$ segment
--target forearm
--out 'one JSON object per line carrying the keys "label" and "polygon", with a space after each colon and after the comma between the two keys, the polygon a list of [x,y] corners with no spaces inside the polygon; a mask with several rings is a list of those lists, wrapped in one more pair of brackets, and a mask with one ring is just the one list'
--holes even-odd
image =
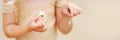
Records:
{"label": "forearm", "polygon": [[67,34],[72,30],[72,26],[73,28],[72,21],[71,23],[69,19],[62,18],[60,22],[58,22],[58,26],[62,33]]}
{"label": "forearm", "polygon": [[18,37],[23,35],[29,32],[30,32],[29,28],[22,25],[10,24],[5,26],[4,25],[4,30],[5,34],[9,37]]}
{"label": "forearm", "polygon": [[30,31],[28,27],[26,26],[28,25],[22,25],[18,23],[16,14],[14,13],[16,12],[6,13],[3,12],[3,26],[5,34],[9,37],[18,37],[25,34]]}
{"label": "forearm", "polygon": [[63,8],[61,7],[56,7],[56,21],[57,19],[56,23],[58,24],[56,24],[61,32],[65,34],[68,34],[72,29],[72,23],[69,23],[70,20],[72,20],[67,17],[62,17],[66,15],[62,15],[61,9]]}

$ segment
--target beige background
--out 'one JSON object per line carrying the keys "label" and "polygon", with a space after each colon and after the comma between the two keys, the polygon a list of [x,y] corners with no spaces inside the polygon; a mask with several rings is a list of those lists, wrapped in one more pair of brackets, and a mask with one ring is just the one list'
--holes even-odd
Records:
{"label": "beige background", "polygon": [[[77,16],[73,19],[74,27],[71,33],[66,36],[63,35],[59,33],[60,34],[58,38],[58,40],[120,40],[120,0],[74,0],[75,3],[79,5],[82,9],[82,14],[78,16]],[[0,40],[10,40],[3,35],[4,34],[2,30],[1,19],[0,22]],[[0,13],[0,19],[2,15]],[[1,5],[1,1],[0,3]],[[1,8],[0,10],[1,12]]]}

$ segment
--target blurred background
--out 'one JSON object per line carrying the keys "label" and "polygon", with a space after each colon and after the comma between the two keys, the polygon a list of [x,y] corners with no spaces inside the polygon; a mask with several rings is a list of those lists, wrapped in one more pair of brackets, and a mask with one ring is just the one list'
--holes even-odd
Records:
{"label": "blurred background", "polygon": [[[74,18],[73,17],[73,22],[74,26],[73,29],[70,34],[66,35],[67,36],[60,34],[62,33],[59,33],[58,40],[120,40],[120,0],[74,0],[72,1],[78,5],[78,6],[82,8],[82,12],[81,15],[79,15]],[[0,11],[0,35],[0,40],[13,40],[15,39],[10,39],[5,36],[3,32],[2,25],[2,16],[1,12]],[[2,3],[0,0],[0,4]],[[1,11],[1,9],[2,10],[0,6],[0,10]]]}

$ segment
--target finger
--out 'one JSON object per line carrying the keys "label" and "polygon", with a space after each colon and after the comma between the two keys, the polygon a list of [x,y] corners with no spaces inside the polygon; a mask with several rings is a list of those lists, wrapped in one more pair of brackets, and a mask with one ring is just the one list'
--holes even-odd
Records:
{"label": "finger", "polygon": [[35,28],[42,29],[44,28],[44,25],[40,24],[42,25],[40,25]]}
{"label": "finger", "polygon": [[42,28],[40,32],[46,31],[47,29],[47,27],[45,25],[44,28]]}
{"label": "finger", "polygon": [[81,10],[78,6],[73,3],[70,3],[68,6],[69,10],[70,8],[71,14],[73,14],[75,16],[79,14],[80,14],[80,10]]}
{"label": "finger", "polygon": [[74,9],[73,14],[75,16],[79,14],[80,14],[80,10],[76,9]]}
{"label": "finger", "polygon": [[45,25],[44,28],[41,30],[46,30],[47,28]]}
{"label": "finger", "polygon": [[35,26],[37,27],[33,27],[34,32],[35,31],[39,31],[43,29],[45,27],[43,26]]}
{"label": "finger", "polygon": [[62,11],[63,13],[62,14],[66,16],[72,17],[70,9],[66,6],[65,7],[61,9],[64,9]]}
{"label": "finger", "polygon": [[[41,27],[35,29],[34,31],[37,31],[37,32],[43,32],[43,31],[46,31],[46,29],[45,26],[41,26]],[[42,27],[42,28],[41,27]]]}
{"label": "finger", "polygon": [[72,15],[76,16],[80,14],[80,11],[76,10],[76,11],[77,12]]}
{"label": "finger", "polygon": [[67,5],[67,9],[68,8],[70,12],[69,15],[72,16],[73,16],[74,10],[72,7],[74,6],[70,4],[72,3],[70,3]]}
{"label": "finger", "polygon": [[41,23],[39,23],[39,20],[41,19],[37,18],[34,20],[33,20],[31,25],[33,26],[31,27],[37,27],[41,25]]}
{"label": "finger", "polygon": [[82,9],[76,5],[75,8],[76,12],[77,10],[76,14],[80,14]]}
{"label": "finger", "polygon": [[37,24],[40,25],[42,24],[42,20],[39,18],[38,17]]}
{"label": "finger", "polygon": [[67,6],[67,11],[69,16],[73,17],[72,10],[68,7]]}
{"label": "finger", "polygon": [[70,16],[68,11],[67,8],[68,7],[63,7],[62,10],[62,14],[68,16]]}

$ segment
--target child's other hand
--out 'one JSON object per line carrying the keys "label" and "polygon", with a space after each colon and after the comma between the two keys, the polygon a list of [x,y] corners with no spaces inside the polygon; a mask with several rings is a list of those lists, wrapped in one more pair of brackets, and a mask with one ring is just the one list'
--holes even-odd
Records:
{"label": "child's other hand", "polygon": [[76,5],[73,3],[69,3],[62,8],[62,12],[65,16],[66,15],[70,17],[73,17],[79,14],[80,14],[81,9]]}
{"label": "child's other hand", "polygon": [[43,32],[47,29],[44,24],[41,23],[41,21],[42,21],[40,17],[38,18],[37,18],[30,23],[29,26],[31,30],[39,32]]}

